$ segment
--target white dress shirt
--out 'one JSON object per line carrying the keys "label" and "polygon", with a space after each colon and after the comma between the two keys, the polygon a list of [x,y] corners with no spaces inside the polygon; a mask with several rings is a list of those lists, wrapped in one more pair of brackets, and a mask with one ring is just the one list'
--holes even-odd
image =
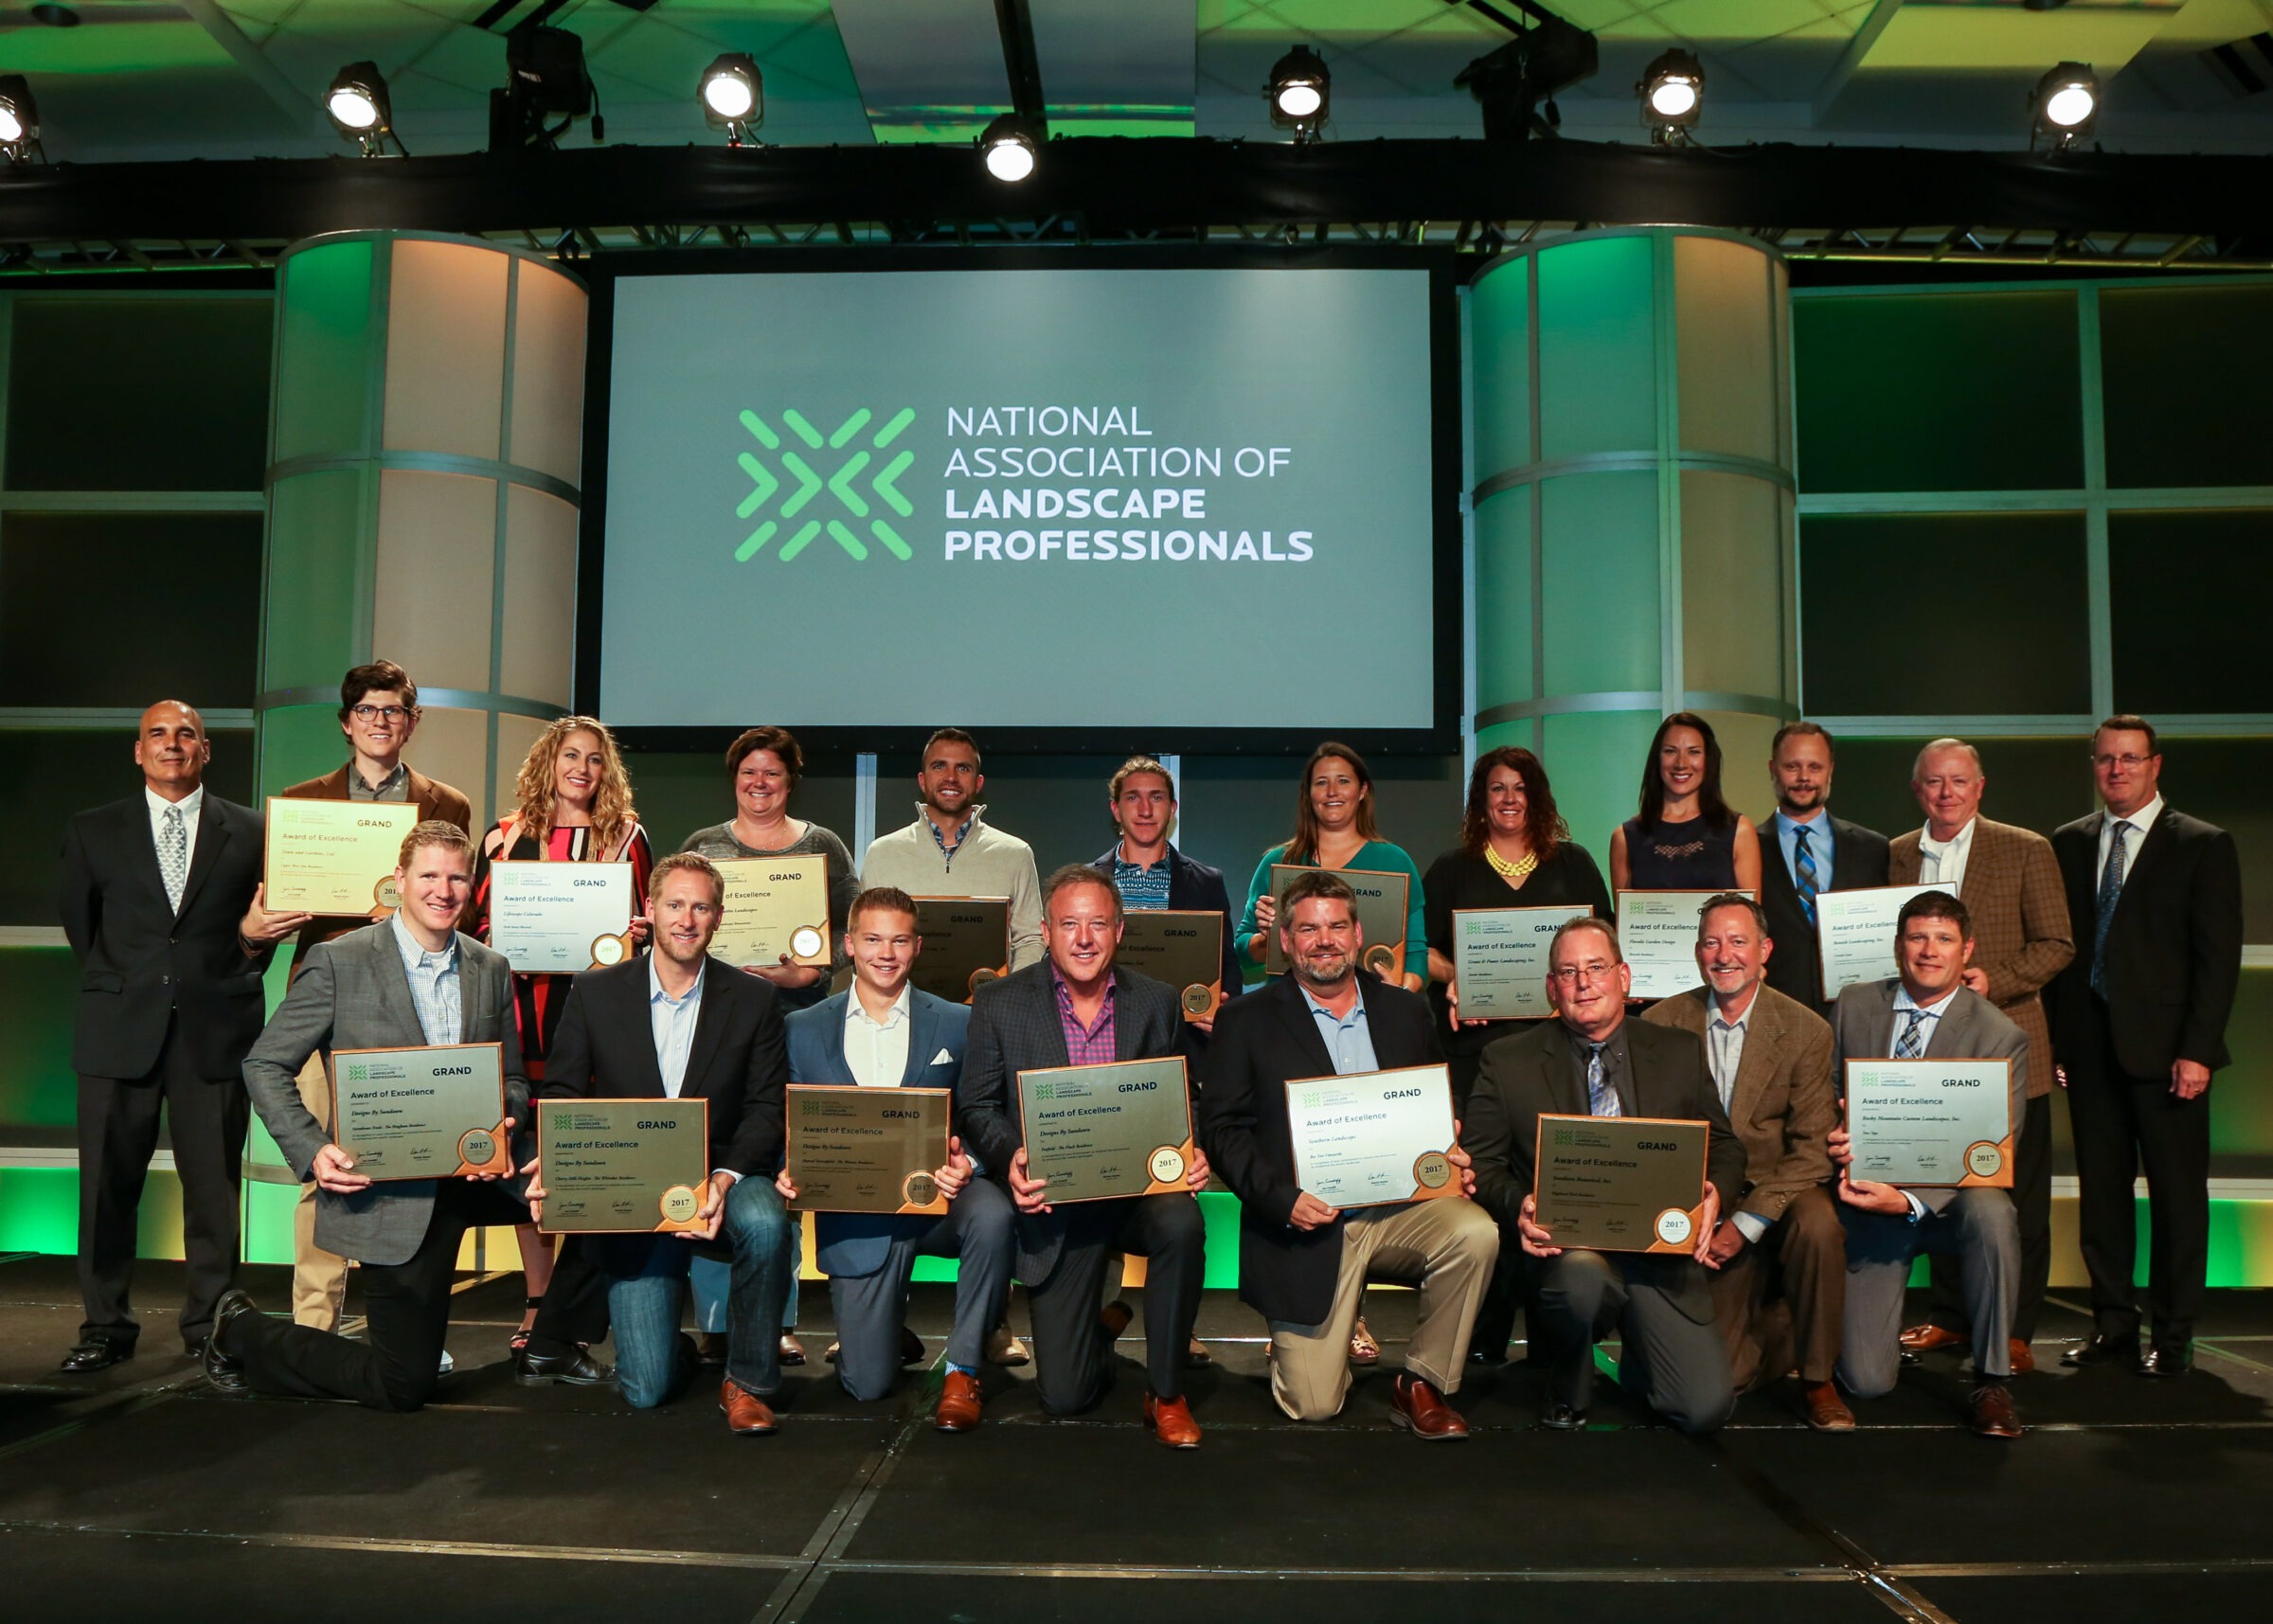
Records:
{"label": "white dress shirt", "polygon": [[202,785],[178,802],[169,801],[145,785],[145,792],[151,822],[153,849],[162,849],[162,834],[167,812],[178,807],[182,815],[186,837],[186,868],[193,866],[204,794]]}
{"label": "white dress shirt", "polygon": [[2129,869],[2135,863],[2141,844],[2165,804],[2158,793],[2147,805],[2127,817],[2120,818],[2110,811],[2106,813],[2099,838],[2097,856],[2093,869],[2092,887],[2095,897],[2103,879],[2112,846],[2115,828],[2119,823],[2130,826],[2125,840],[2122,870],[2119,880],[2119,886],[2127,880]]}
{"label": "white dress shirt", "polygon": [[844,1041],[845,1061],[855,1083],[865,1087],[899,1087],[905,1077],[912,1028],[910,988],[904,985],[880,1022],[868,1014],[855,987],[848,996]]}
{"label": "white dress shirt", "polygon": [[1921,865],[1920,883],[1936,885],[1955,896],[1961,896],[1961,887],[1972,839],[1978,823],[1978,817],[1971,819],[1947,843],[1936,842],[1930,831],[1930,825],[1922,831],[1920,841]]}
{"label": "white dress shirt", "polygon": [[676,1100],[681,1095],[701,1008],[704,977],[699,972],[692,986],[684,996],[674,1000],[662,989],[655,956],[649,955],[649,970],[651,1024],[657,1062],[666,1097]]}
{"label": "white dress shirt", "polygon": [[[1725,1114],[1731,1111],[1734,1091],[1745,1042],[1749,1017],[1759,1007],[1758,989],[1743,1013],[1732,1022],[1726,1018],[1716,999],[1708,999],[1709,1013],[1707,1037],[1709,1062]],[[1773,1222],[1758,1214],[1740,1212],[1731,1215],[1731,1220],[1749,1242],[1758,1243]]]}

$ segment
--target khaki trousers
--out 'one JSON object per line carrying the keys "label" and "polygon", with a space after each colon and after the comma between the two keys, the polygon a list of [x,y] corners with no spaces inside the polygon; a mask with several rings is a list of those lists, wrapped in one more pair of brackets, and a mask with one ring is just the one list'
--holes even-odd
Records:
{"label": "khaki trousers", "polygon": [[[335,1331],[343,1313],[349,1261],[317,1246],[313,1240],[316,1187],[313,1180],[303,1183],[294,1215],[295,1267],[293,1288],[293,1317],[296,1324],[326,1331]],[[319,1123],[329,1123],[331,1107],[330,1085],[321,1053],[312,1057],[295,1080],[303,1102]]]}
{"label": "khaki trousers", "polygon": [[1406,1371],[1449,1395],[1459,1387],[1474,1325],[1500,1247],[1497,1225],[1484,1211],[1467,1199],[1458,1197],[1355,1211],[1344,1222],[1340,1268],[1328,1318],[1317,1326],[1270,1321],[1272,1395],[1284,1413],[1298,1420],[1323,1420],[1339,1414],[1351,1381],[1347,1348],[1369,1272],[1382,1277],[1418,1281],[1420,1314],[1403,1363]]}

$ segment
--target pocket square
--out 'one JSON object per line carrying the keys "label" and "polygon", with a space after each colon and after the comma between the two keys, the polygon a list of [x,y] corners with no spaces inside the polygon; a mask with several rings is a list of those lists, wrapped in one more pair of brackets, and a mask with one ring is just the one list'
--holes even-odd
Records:
{"label": "pocket square", "polygon": [[954,1058],[949,1051],[941,1047],[929,1063],[934,1065],[954,1063]]}

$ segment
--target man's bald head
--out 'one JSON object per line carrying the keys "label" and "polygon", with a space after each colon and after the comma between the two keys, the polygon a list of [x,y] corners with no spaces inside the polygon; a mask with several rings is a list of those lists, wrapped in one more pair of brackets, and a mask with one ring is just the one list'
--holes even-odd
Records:
{"label": "man's bald head", "polygon": [[134,759],[143,772],[147,789],[169,800],[181,800],[200,788],[204,769],[210,758],[210,744],[197,709],[180,701],[165,700],[152,704],[142,713],[134,749]]}

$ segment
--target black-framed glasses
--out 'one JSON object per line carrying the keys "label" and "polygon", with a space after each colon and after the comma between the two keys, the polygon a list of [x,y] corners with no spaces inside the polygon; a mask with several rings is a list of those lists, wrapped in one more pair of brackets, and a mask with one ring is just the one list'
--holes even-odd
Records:
{"label": "black-framed glasses", "polygon": [[414,708],[402,705],[374,705],[367,703],[352,705],[350,714],[358,720],[367,723],[383,718],[389,723],[399,722],[414,714]]}

